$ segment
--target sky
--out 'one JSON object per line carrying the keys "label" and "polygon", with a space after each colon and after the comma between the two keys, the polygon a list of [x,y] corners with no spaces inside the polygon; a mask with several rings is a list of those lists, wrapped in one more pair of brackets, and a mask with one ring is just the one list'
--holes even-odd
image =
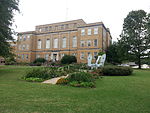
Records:
{"label": "sky", "polygon": [[20,0],[19,6],[20,10],[20,13],[16,13],[14,17],[15,22],[13,26],[16,32],[34,31],[36,25],[49,24],[53,23],[66,21],[79,19],[83,19],[86,23],[103,22],[106,27],[109,28],[114,42],[115,42],[121,33],[124,19],[130,11],[134,10],[138,10],[142,9],[149,13],[150,13],[150,0]]}

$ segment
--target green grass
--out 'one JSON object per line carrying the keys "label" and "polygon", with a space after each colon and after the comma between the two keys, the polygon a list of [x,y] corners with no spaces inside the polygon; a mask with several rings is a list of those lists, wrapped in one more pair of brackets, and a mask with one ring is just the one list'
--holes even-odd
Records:
{"label": "green grass", "polygon": [[132,76],[122,76],[124,77],[118,76],[108,77],[108,76],[96,81],[96,88],[90,89],[92,88],[78,88],[66,86],[53,85],[37,83],[33,83],[27,82],[20,80],[20,77],[24,74],[26,70],[30,69],[30,67],[24,66],[19,67],[15,66],[0,66],[0,113],[150,113],[150,70],[135,70]]}

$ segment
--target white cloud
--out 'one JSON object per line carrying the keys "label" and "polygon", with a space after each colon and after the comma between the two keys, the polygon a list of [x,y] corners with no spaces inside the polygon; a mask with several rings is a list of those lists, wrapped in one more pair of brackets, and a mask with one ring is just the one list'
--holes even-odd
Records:
{"label": "white cloud", "polygon": [[130,11],[135,10],[142,9],[148,12],[150,12],[150,0],[20,0],[20,6],[21,14],[17,14],[15,17],[15,23],[18,27],[14,29],[18,32],[21,32],[34,30],[36,25],[46,24],[59,22],[66,21],[66,10],[68,6],[68,16],[67,20],[82,19],[83,19],[88,23],[96,22],[100,21],[104,22],[105,26],[109,28],[110,28],[111,33],[114,40],[119,37],[120,33],[121,33],[123,21],[124,19]]}

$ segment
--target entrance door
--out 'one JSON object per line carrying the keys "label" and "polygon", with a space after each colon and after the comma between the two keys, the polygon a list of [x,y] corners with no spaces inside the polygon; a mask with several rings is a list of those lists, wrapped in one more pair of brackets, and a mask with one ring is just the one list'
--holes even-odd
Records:
{"label": "entrance door", "polygon": [[57,54],[53,54],[53,61],[57,61]]}

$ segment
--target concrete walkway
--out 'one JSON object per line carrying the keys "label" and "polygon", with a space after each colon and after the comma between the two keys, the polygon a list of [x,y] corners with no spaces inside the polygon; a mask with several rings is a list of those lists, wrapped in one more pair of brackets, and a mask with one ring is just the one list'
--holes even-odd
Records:
{"label": "concrete walkway", "polygon": [[56,84],[59,79],[62,78],[66,78],[68,76],[63,76],[55,78],[54,78],[47,80],[41,83],[55,84]]}

